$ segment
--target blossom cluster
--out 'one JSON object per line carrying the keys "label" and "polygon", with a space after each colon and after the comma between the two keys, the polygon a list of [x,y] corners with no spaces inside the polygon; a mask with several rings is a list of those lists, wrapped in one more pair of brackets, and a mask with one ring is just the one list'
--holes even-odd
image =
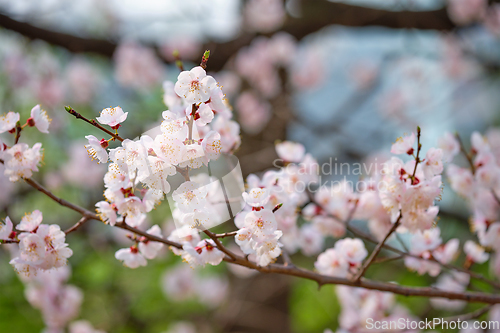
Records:
{"label": "blossom cluster", "polygon": [[8,146],[0,137],[0,160],[2,160],[5,167],[4,174],[12,183],[22,178],[27,178],[31,177],[33,172],[37,172],[40,164],[43,158],[41,143],[35,143],[31,148],[27,143],[18,142],[21,130],[26,126],[35,127],[42,133],[48,133],[48,128],[51,121],[45,110],[41,109],[40,105],[37,105],[31,109],[31,115],[23,126],[20,125],[20,114],[12,111],[0,116],[0,134],[6,132],[16,136],[13,146]]}
{"label": "blossom cluster", "polygon": [[37,209],[31,213],[24,216],[15,228],[19,232],[13,232],[13,225],[9,217],[6,218],[4,225],[0,226],[0,239],[19,241],[19,252],[10,262],[18,273],[25,276],[37,275],[38,271],[44,271],[65,266],[68,258],[72,256],[73,252],[65,242],[65,234],[57,224],[48,225],[41,223],[43,219],[42,213]]}

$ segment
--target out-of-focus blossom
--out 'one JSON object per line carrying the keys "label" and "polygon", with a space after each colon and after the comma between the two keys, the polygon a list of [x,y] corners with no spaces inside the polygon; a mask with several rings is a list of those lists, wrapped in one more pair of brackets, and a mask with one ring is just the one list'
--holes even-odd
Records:
{"label": "out-of-focus blossom", "polygon": [[487,7],[487,0],[448,0],[448,5],[447,7],[449,16],[456,24],[461,25],[465,25],[470,24],[483,19],[485,15]]}
{"label": "out-of-focus blossom", "polygon": [[164,73],[164,68],[162,64],[155,54],[153,50],[142,46],[133,42],[127,42],[119,45],[114,55],[115,67],[115,76],[119,83],[126,87],[129,87],[141,91],[146,91],[160,82]]}
{"label": "out-of-focus blossom", "polygon": [[68,65],[66,69],[67,86],[68,88],[69,98],[79,104],[85,104],[91,102],[97,91],[101,83],[101,78],[95,68],[91,64],[91,63],[81,58],[74,58]]}
{"label": "out-of-focus blossom", "polygon": [[245,3],[244,13],[244,17],[246,25],[250,30],[261,32],[270,32],[275,30],[281,26],[286,18],[286,14],[283,1],[277,0],[250,0]]}
{"label": "out-of-focus blossom", "polygon": [[27,121],[27,122],[29,126],[36,126],[36,127],[40,132],[45,133],[49,133],[48,129],[50,124],[51,120],[48,116],[46,111],[42,109],[41,108],[39,104],[32,108],[31,112],[31,116]]}
{"label": "out-of-focus blossom", "polygon": [[160,49],[161,54],[168,60],[173,61],[177,59],[174,55],[174,52],[178,52],[178,54],[181,60],[198,60],[197,58],[201,57],[201,43],[193,37],[189,36],[176,36],[167,39],[162,45]]}
{"label": "out-of-focus blossom", "polygon": [[271,117],[271,107],[269,103],[264,101],[259,100],[255,94],[247,91],[241,94],[236,101],[236,108],[238,112],[240,125],[241,125],[244,131],[250,134],[258,134],[267,124]]}

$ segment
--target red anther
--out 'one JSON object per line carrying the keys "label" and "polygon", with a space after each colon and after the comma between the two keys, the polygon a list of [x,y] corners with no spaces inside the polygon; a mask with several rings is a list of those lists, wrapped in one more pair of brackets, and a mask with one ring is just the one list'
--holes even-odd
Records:
{"label": "red anther", "polygon": [[110,145],[109,144],[107,140],[103,138],[103,139],[100,140],[100,143],[101,147],[105,149],[106,148]]}
{"label": "red anther", "polygon": [[127,198],[131,196],[135,196],[134,195],[132,192],[132,188],[126,188],[128,189],[121,188],[120,190],[124,195]]}
{"label": "red anther", "polygon": [[28,125],[28,126],[32,127],[35,126],[35,122],[33,118],[31,117],[29,118],[28,118],[26,122]]}

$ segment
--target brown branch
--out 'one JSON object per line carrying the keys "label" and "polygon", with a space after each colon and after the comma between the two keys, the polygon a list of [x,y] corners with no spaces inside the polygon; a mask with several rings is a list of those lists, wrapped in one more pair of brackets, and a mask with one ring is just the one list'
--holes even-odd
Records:
{"label": "brown branch", "polygon": [[[340,25],[352,27],[377,26],[399,29],[424,29],[449,31],[455,28],[455,24],[448,17],[446,8],[430,11],[391,11],[347,4],[337,3],[321,0],[309,0],[303,2],[300,18],[288,18],[281,30],[290,34],[299,40],[308,35],[330,25]],[[117,43],[109,40],[90,38],[84,38],[39,27],[28,23],[15,20],[5,14],[0,14],[0,26],[21,34],[30,39],[39,39],[64,48],[73,53],[95,53],[110,58],[112,57],[117,47]],[[228,60],[240,49],[250,44],[255,37],[254,33],[244,33],[234,40],[222,43],[210,42],[203,45],[203,49],[208,49],[212,51],[210,58],[210,69],[216,71],[221,70]]]}
{"label": "brown branch", "polygon": [[[214,234],[207,230],[205,232],[228,257],[223,259],[227,262],[243,266],[266,273],[273,273],[294,276],[316,281],[319,285],[330,284],[339,284],[343,285],[390,292],[397,294],[408,296],[440,297],[444,298],[462,300],[470,302],[480,302],[494,304],[500,303],[500,295],[475,292],[464,292],[460,293],[447,291],[428,287],[423,288],[411,287],[406,287],[391,283],[373,281],[364,279],[357,282],[347,279],[327,276],[315,273],[311,271],[298,268],[290,265],[272,264],[265,267],[261,267],[243,257],[237,255],[226,249]],[[56,196],[42,186],[31,179],[25,178],[26,182],[51,198],[60,204],[78,212],[90,219],[99,220],[97,215],[83,208],[68,202]],[[181,249],[183,245],[147,233],[129,226],[122,222],[118,222],[115,226],[135,233],[144,237],[149,240],[158,242]]]}
{"label": "brown branch", "polygon": [[[461,272],[467,274],[471,277],[478,280],[482,281],[500,290],[500,283],[489,279],[478,273],[459,267],[453,265],[447,264],[442,263],[434,258],[425,259],[418,256],[407,253],[391,246],[386,244],[384,244],[383,248],[389,250],[402,256],[415,258],[421,260],[434,262],[434,263],[438,264],[444,268]],[[358,229],[348,226],[347,225],[347,230],[357,237],[374,244],[378,244],[378,242],[369,235]]]}
{"label": "brown branch", "polygon": [[414,183],[414,181],[418,165],[421,161],[420,162],[419,156],[422,146],[420,142],[421,135],[421,131],[420,127],[417,127],[417,153],[415,159],[415,165],[411,178],[412,186]]}
{"label": "brown branch", "polygon": [[217,238],[221,238],[232,237],[236,235],[237,233],[237,231],[232,231],[234,232],[228,232],[220,234],[215,234],[213,235]]}
{"label": "brown branch", "polygon": [[456,133],[455,136],[458,142],[459,142],[460,150],[463,153],[467,160],[470,166],[472,174],[475,174],[475,167],[472,158],[469,153],[465,150],[465,147],[458,133]]}
{"label": "brown branch", "polygon": [[88,123],[106,133],[112,137],[113,138],[122,142],[125,140],[119,136],[119,135],[112,132],[105,128],[99,124],[93,119],[90,119],[90,120],[83,116],[79,113],[69,106],[65,106],[65,110],[70,114],[74,116],[78,119],[80,119]]}
{"label": "brown branch", "polygon": [[479,317],[488,312],[488,311],[495,305],[491,304],[486,306],[472,312],[466,314],[450,317],[443,318],[443,321],[455,321],[459,320],[463,321],[467,321],[478,318]]}
{"label": "brown branch", "polygon": [[127,224],[123,222],[116,222],[115,227],[130,231],[136,234],[144,237],[148,239],[149,240],[159,242],[176,248],[181,249],[183,248],[182,244],[176,243],[163,238],[152,235],[140,230],[130,226]]}
{"label": "brown branch", "polygon": [[7,240],[0,240],[0,244],[10,244],[19,243],[19,240],[15,240],[9,239]]}
{"label": "brown branch", "polygon": [[207,229],[203,231],[207,235],[214,241],[217,246],[218,249],[231,258],[231,260],[235,260],[236,259],[236,255],[226,248],[220,241],[216,236],[216,235]]}
{"label": "brown branch", "polygon": [[393,224],[391,228],[386,235],[383,240],[378,243],[376,247],[373,251],[370,256],[365,262],[354,279],[355,282],[359,282],[361,278],[381,250],[387,240],[398,227],[399,227],[402,216],[401,212],[400,211],[400,215],[396,222]]}
{"label": "brown branch", "polygon": [[90,219],[84,215],[78,222],[68,229],[64,231],[66,235],[74,231],[75,231],[83,225]]}
{"label": "brown branch", "polygon": [[16,130],[15,143],[16,145],[19,141],[21,134],[22,128],[19,122],[17,122],[16,125]]}
{"label": "brown branch", "polygon": [[100,220],[98,216],[94,213],[84,208],[71,203],[63,199],[58,197],[51,192],[40,184],[34,180],[30,178],[23,178],[25,182],[34,188],[46,195],[53,200],[61,205],[69,208],[79,213],[84,217],[91,219]]}

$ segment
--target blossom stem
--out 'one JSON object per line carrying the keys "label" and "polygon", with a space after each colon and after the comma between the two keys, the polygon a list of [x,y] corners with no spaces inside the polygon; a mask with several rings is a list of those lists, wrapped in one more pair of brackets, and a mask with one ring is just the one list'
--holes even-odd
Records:
{"label": "blossom stem", "polygon": [[420,142],[421,132],[421,130],[419,126],[417,126],[417,153],[415,159],[415,165],[412,176],[411,175],[412,186],[414,181],[417,169],[418,164],[421,162],[419,158],[419,156],[421,149],[422,146]]}
{"label": "blossom stem", "polygon": [[21,134],[22,128],[19,121],[16,124],[16,130],[15,143],[16,145],[19,141]]}
{"label": "blossom stem", "polygon": [[83,216],[78,222],[68,229],[64,231],[66,235],[74,231],[75,231],[87,222],[90,218],[85,216]]}
{"label": "blossom stem", "polygon": [[220,238],[232,237],[236,235],[237,233],[237,231],[231,231],[233,232],[228,232],[220,234],[215,234],[215,237]]}
{"label": "blossom stem", "polygon": [[119,135],[112,132],[103,127],[97,123],[94,119],[90,119],[90,120],[83,116],[79,113],[69,106],[65,106],[65,110],[70,114],[74,116],[78,119],[81,119],[97,128],[111,136],[112,138],[122,142],[125,140],[119,136]]}
{"label": "blossom stem", "polygon": [[220,241],[216,236],[215,234],[211,232],[207,229],[206,230],[205,228],[204,233],[208,236],[214,241],[217,246],[217,248],[233,260],[236,260],[236,255],[226,248]]}
{"label": "blossom stem", "polygon": [[455,316],[443,318],[443,322],[446,321],[450,322],[451,321],[455,321],[459,320],[463,321],[467,321],[478,318],[479,317],[488,312],[494,305],[490,304],[474,311],[466,314]]}
{"label": "blossom stem", "polygon": [[[361,278],[379,253],[387,240],[398,227],[399,227],[402,216],[401,211],[400,214],[398,218],[391,228],[382,241],[380,241],[370,256],[365,262],[354,279],[355,282],[359,282]],[[418,152],[417,155],[418,157]]]}
{"label": "blossom stem", "polygon": [[469,153],[465,150],[465,147],[458,133],[455,133],[455,136],[458,142],[460,147],[460,151],[463,153],[467,160],[470,166],[472,174],[475,174],[475,167],[472,158]]}
{"label": "blossom stem", "polygon": [[[299,277],[315,281],[320,285],[329,284],[337,284],[363,288],[367,289],[391,292],[396,294],[408,296],[439,297],[450,299],[464,300],[470,302],[478,302],[494,304],[500,303],[500,295],[478,292],[453,292],[427,287],[406,287],[391,283],[373,281],[365,279],[357,282],[347,279],[322,275],[314,272],[296,267],[274,264],[264,267],[259,266],[252,262],[227,250],[220,242],[214,234],[207,230],[205,232],[220,247],[219,249],[228,255],[223,261],[242,266],[262,272],[279,274]],[[70,203],[56,196],[39,184],[28,178],[24,178],[26,182],[48,196],[55,201],[62,205],[74,210],[91,219],[100,220],[97,215],[83,208]],[[152,241],[156,241],[182,250],[182,245],[147,233],[143,231],[136,229],[122,222],[117,222],[115,226],[132,232]],[[403,255],[404,252],[394,249]]]}

